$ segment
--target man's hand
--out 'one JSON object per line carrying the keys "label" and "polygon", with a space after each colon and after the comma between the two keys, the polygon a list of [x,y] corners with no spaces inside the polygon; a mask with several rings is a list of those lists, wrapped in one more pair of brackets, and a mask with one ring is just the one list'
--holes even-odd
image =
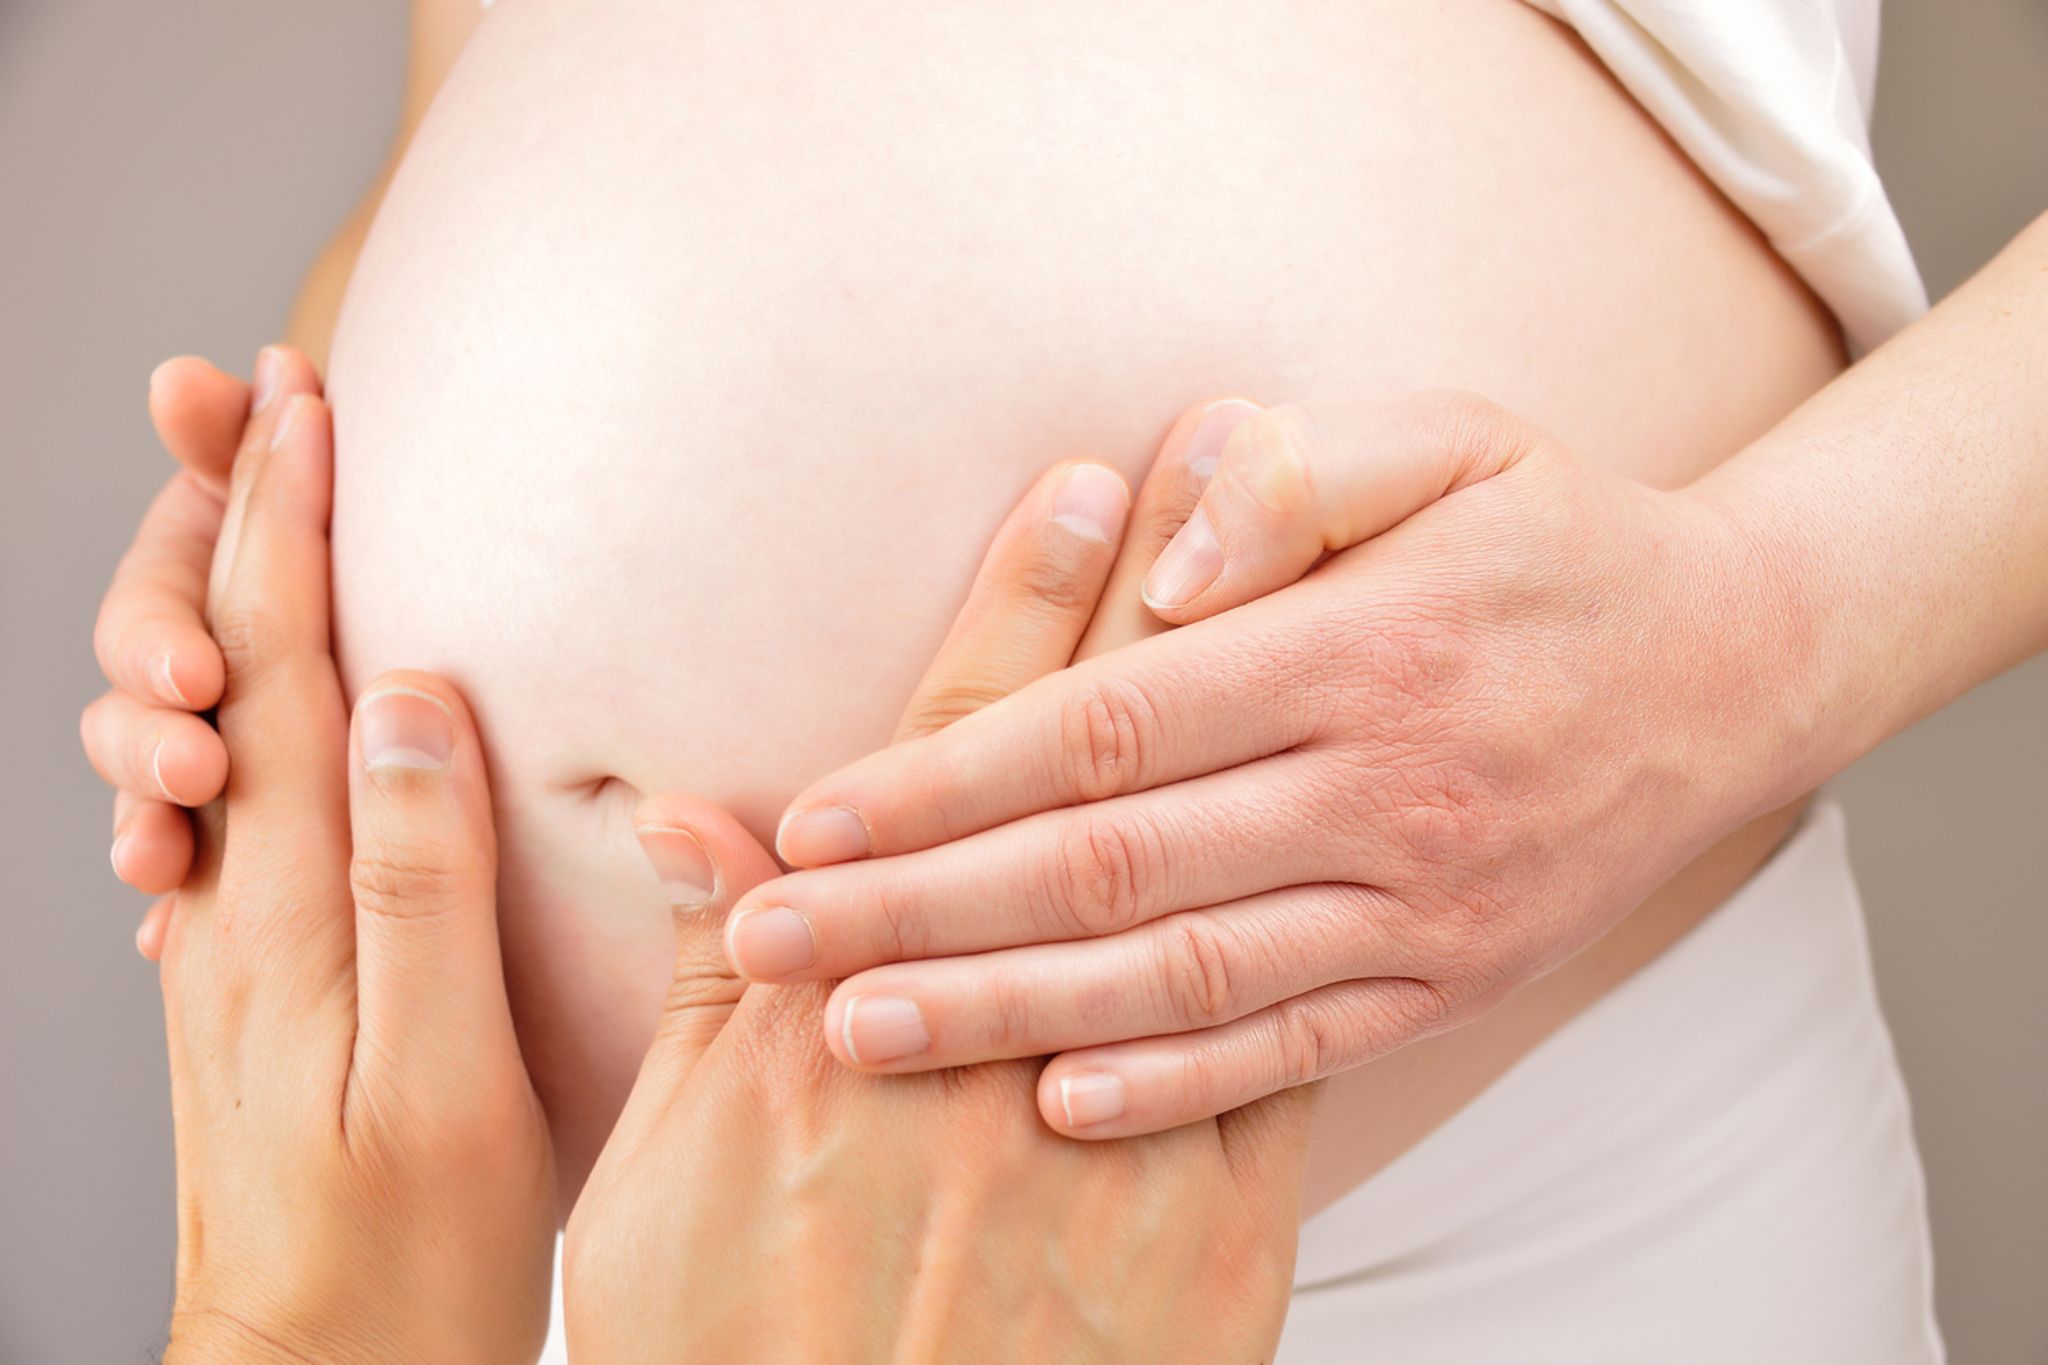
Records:
{"label": "man's hand", "polygon": [[1592,940],[1716,838],[1792,793],[1758,790],[1788,744],[1758,699],[1799,695],[1798,658],[1748,544],[1708,502],[1608,476],[1502,411],[1462,395],[1279,408],[1236,426],[1198,508],[1146,579],[1146,597],[1181,629],[1050,676],[934,735],[872,755],[803,792],[780,829],[783,858],[813,868],[760,886],[738,901],[729,940],[736,966],[757,981],[835,980],[825,1038],[842,1063],[869,1070],[909,1071],[1057,1052],[1038,1089],[1045,1121],[1071,1135],[1110,1137],[1169,1128],[1356,1065],[1474,1016]]}

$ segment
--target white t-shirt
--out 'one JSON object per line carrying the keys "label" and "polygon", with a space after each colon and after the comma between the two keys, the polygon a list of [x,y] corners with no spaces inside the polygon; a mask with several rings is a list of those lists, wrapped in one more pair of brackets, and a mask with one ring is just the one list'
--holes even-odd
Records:
{"label": "white t-shirt", "polygon": [[1876,78],[1880,0],[1528,0],[1534,7],[1572,26],[1631,94],[1731,201],[1757,224],[1770,243],[1838,318],[1852,352],[1861,355],[1927,310],[1925,288],[1874,165],[1867,134]]}

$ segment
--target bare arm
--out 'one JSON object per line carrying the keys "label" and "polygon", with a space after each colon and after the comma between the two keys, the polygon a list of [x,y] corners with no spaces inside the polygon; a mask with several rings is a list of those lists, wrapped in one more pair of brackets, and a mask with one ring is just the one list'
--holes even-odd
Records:
{"label": "bare arm", "polygon": [[1784,796],[1804,790],[1979,683],[2048,647],[2048,215],[2042,216],[1932,313],[1840,377],[1755,445],[1696,485],[1746,525],[1792,589],[1790,657],[1801,675],[1792,680]]}

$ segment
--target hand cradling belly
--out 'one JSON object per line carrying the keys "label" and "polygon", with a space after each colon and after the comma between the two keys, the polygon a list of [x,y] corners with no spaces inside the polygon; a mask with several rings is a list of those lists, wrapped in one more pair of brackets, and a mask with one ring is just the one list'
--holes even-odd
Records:
{"label": "hand cradling belly", "polygon": [[952,614],[993,527],[1037,471],[1083,453],[1139,476],[1167,421],[1195,399],[1231,391],[1271,400],[1415,385],[1475,387],[1638,478],[1677,483],[1729,452],[1818,383],[1836,361],[1829,329],[1780,265],[1559,28],[1516,4],[1277,6],[1191,3],[817,6],[556,1],[494,9],[413,144],[351,285],[330,373],[339,441],[335,535],[337,632],[350,685],[400,664],[445,672],[471,697],[489,744],[504,847],[503,936],[527,1060],[556,1127],[566,1197],[572,1197],[632,1080],[667,977],[669,917],[630,837],[632,791],[681,788],[727,804],[765,835],[784,800],[812,777],[881,743]]}

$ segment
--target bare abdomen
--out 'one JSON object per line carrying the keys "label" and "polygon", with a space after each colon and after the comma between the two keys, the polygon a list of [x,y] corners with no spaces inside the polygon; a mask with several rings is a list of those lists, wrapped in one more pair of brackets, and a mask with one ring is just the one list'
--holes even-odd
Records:
{"label": "bare abdomen", "polygon": [[683,788],[730,803],[761,830],[803,782],[884,740],[999,518],[1037,470],[1085,453],[1140,475],[1166,423],[1190,401],[1228,390],[1274,401],[1413,385],[1472,387],[1532,416],[1589,454],[1637,478],[1679,483],[1726,455],[1826,378],[1839,361],[1831,327],[1773,256],[1563,31],[1512,0],[1364,4],[1090,3],[657,4],[647,0],[520,0],[494,9],[421,131],[372,232],[343,314],[330,372],[340,441],[335,538],[338,630],[350,683],[397,664],[443,669],[469,690],[490,739],[506,855],[505,938],[529,1060],[557,1122],[572,1190],[632,1078],[667,972],[669,921],[624,827],[626,789]]}

